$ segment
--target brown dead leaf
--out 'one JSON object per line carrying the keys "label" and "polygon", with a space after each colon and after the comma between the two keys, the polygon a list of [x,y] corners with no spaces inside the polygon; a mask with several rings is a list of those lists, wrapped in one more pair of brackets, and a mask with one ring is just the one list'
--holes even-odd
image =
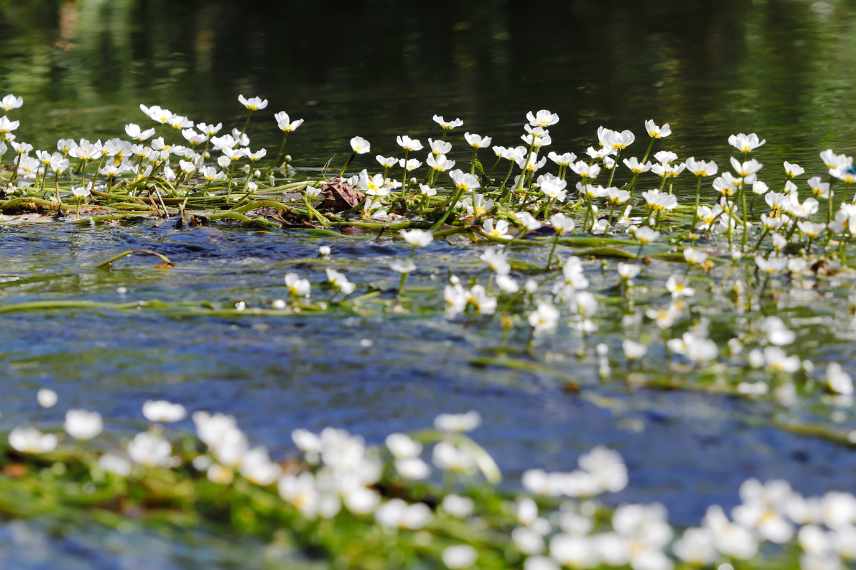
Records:
{"label": "brown dead leaf", "polygon": [[364,198],[364,194],[360,191],[341,178],[335,178],[328,181],[321,187],[321,191],[323,199],[323,208],[334,211],[341,211],[351,209],[357,206]]}

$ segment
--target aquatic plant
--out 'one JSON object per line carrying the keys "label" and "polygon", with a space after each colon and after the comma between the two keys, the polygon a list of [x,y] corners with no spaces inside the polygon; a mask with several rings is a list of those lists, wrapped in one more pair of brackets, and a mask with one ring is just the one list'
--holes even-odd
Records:
{"label": "aquatic plant", "polygon": [[[222,222],[265,231],[296,229],[331,238],[402,240],[402,255],[389,263],[390,286],[362,282],[323,245],[316,260],[300,259],[279,282],[283,293],[261,301],[49,300],[0,305],[0,313],[46,311],[159,312],[174,318],[288,318],[293,316],[351,314],[384,316],[443,314],[499,337],[470,361],[473,366],[506,368],[555,378],[571,391],[588,390],[583,380],[543,358],[547,352],[571,353],[601,381],[636,389],[693,390],[769,402],[768,421],[780,429],[854,448],[856,436],[825,417],[852,404],[853,384],[849,373],[817,348],[824,339],[834,342],[853,326],[855,300],[846,292],[854,277],[849,256],[856,224],[853,158],[827,150],[820,154],[823,172],[804,181],[806,167],[786,161],[777,180],[759,159],[767,142],[755,133],[729,136],[729,171],[709,159],[681,158],[665,146],[672,129],[647,120],[645,153],[630,153],[637,135],[601,127],[581,160],[573,152],[548,152],[559,116],[547,110],[527,113],[519,146],[492,146],[496,159],[491,167],[482,162],[493,137],[464,132],[468,158],[453,160],[454,135],[464,121],[434,116],[441,137],[423,142],[404,134],[395,139],[403,156],[375,156],[380,172],[371,172],[365,157],[377,144],[355,135],[337,176],[296,167],[285,143],[303,123],[280,111],[272,120],[284,137],[275,158],[250,144],[268,100],[241,97],[246,116],[237,128],[201,123],[158,106],[140,106],[155,126],[125,125],[126,139],[57,141],[56,150],[36,149],[19,139],[22,124],[11,116],[24,102],[12,95],[0,99],[0,153],[0,211],[12,217],[33,213],[85,225],[169,219],[182,228]],[[462,434],[479,424],[475,415],[438,417],[437,431],[389,437],[386,449],[370,448],[361,439],[337,430],[293,434],[300,458],[285,464],[273,460],[266,449],[251,446],[233,418],[195,412],[197,438],[171,436],[165,426],[187,414],[180,406],[162,401],[147,403],[143,414],[154,426],[108,452],[81,442],[104,438],[102,417],[89,410],[68,410],[64,430],[77,444],[44,427],[20,426],[10,432],[5,460],[8,488],[0,498],[8,514],[22,516],[75,505],[109,511],[119,504],[208,518],[262,537],[283,526],[305,547],[350,567],[431,566],[528,569],[630,567],[834,568],[854,558],[855,498],[839,492],[809,501],[784,483],[747,482],[741,490],[744,503],[728,516],[713,506],[698,529],[674,530],[661,506],[604,505],[593,500],[626,485],[627,470],[614,452],[599,449],[581,458],[579,470],[568,473],[527,472],[521,493],[495,487],[499,470],[487,454]],[[420,256],[444,241],[471,244],[484,266],[454,266],[440,283],[420,279]],[[158,251],[129,249],[90,269],[105,272],[130,255],[156,256],[165,270],[175,264]],[[829,313],[821,327],[803,317],[818,311]],[[810,402],[816,414],[790,413],[799,402]],[[40,393],[41,405],[56,405],[56,395]],[[94,484],[98,499],[83,499]],[[434,468],[422,456],[428,446]]]}
{"label": "aquatic plant", "polygon": [[[412,567],[557,569],[562,568],[628,568],[639,569],[702,568],[837,568],[856,558],[856,496],[832,491],[821,497],[803,497],[783,481],[761,482],[749,479],[739,488],[741,501],[729,514],[719,506],[711,506],[698,527],[678,528],[669,523],[666,509],[658,504],[617,504],[605,498],[624,489],[632,477],[619,454],[601,446],[579,456],[577,469],[566,472],[525,471],[520,491],[512,492],[497,486],[502,475],[490,455],[467,435],[481,425],[477,412],[438,415],[432,429],[411,434],[391,433],[382,446],[370,446],[360,437],[329,427],[317,433],[299,429],[291,433],[294,455],[275,461],[266,448],[253,445],[234,417],[200,411],[192,413],[195,436],[171,432],[166,425],[186,418],[184,406],[165,401],[148,401],[141,410],[150,427],[125,441],[100,435],[101,441],[89,443],[103,428],[97,412],[68,410],[64,434],[26,425],[13,430],[0,454],[0,512],[7,516],[26,517],[84,509],[98,524],[112,525],[131,513],[153,525],[189,526],[204,521],[232,532],[268,539],[283,530],[309,556],[322,555],[337,566],[356,568]],[[57,406],[55,395],[39,394],[41,405]]]}

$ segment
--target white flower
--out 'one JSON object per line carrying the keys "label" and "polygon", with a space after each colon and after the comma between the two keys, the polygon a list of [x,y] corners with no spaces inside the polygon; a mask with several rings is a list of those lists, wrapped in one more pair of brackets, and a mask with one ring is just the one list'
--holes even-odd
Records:
{"label": "white flower", "polygon": [[784,161],[783,165],[787,178],[795,178],[800,176],[805,173],[805,169],[798,164]]}
{"label": "white flower", "polygon": [[[576,155],[570,151],[560,155],[552,151],[548,153],[548,158],[557,165],[564,167],[569,167],[576,159]],[[494,147],[495,149],[502,147]]]}
{"label": "white flower", "polygon": [[511,269],[506,255],[501,247],[496,248],[487,248],[480,257],[481,260],[485,262],[492,271],[499,275],[504,275],[509,273]]}
{"label": "white flower", "polygon": [[807,183],[813,194],[815,198],[827,198],[829,191],[829,183],[825,182],[822,182],[821,178],[817,176],[808,179]]}
{"label": "white flower", "polygon": [[565,200],[566,194],[565,189],[568,183],[557,176],[550,174],[539,175],[537,179],[538,186],[547,198],[561,202]]}
{"label": "white flower", "polygon": [[680,175],[686,168],[686,164],[682,162],[677,164],[667,163],[659,163],[652,166],[651,171],[662,178],[674,178]]}
{"label": "white flower", "polygon": [[181,160],[179,163],[179,167],[182,172],[186,174],[191,175],[196,172],[196,165],[192,162]]}
{"label": "white flower", "polygon": [[605,492],[615,493],[621,491],[627,486],[629,479],[627,469],[620,454],[610,449],[599,446],[594,448],[579,458],[579,466],[591,478],[599,492]]}
{"label": "white flower", "polygon": [[137,434],[129,444],[127,449],[130,459],[136,463],[149,467],[166,466],[170,465],[172,462],[171,454],[172,450],[170,443],[157,433],[151,432],[143,432]]}
{"label": "white flower", "polygon": [[471,568],[475,563],[477,558],[477,554],[474,548],[468,545],[458,545],[448,547],[443,551],[442,556],[443,561],[447,568],[454,569]]}
{"label": "white flower", "polygon": [[752,177],[763,168],[763,165],[755,159],[751,159],[745,162],[741,162],[732,156],[730,160],[731,165],[737,175],[743,178],[748,178]]}
{"label": "white flower", "polygon": [[320,499],[320,494],[316,486],[314,476],[310,473],[305,472],[298,475],[284,475],[278,482],[278,493],[282,499],[299,510],[302,515],[308,518],[314,518],[318,515]]}
{"label": "white flower", "polygon": [[645,129],[651,139],[661,139],[670,136],[671,132],[671,128],[668,123],[658,126],[653,120],[649,119],[644,122]]}
{"label": "white flower", "polygon": [[583,161],[578,161],[571,166],[571,170],[577,174],[577,175],[586,180],[593,180],[597,178],[602,168],[597,164],[588,164]]}
{"label": "white flower", "polygon": [[5,112],[9,112],[21,108],[23,105],[23,98],[17,97],[13,94],[6,94],[0,101],[0,108]]}
{"label": "white flower", "polygon": [[786,266],[786,259],[781,257],[772,256],[768,258],[758,255],[755,259],[756,264],[760,271],[771,275],[782,272]]}
{"label": "white flower", "polygon": [[512,236],[508,233],[509,225],[506,220],[500,220],[486,219],[482,225],[482,232],[489,237],[501,240],[511,240]]}
{"label": "white flower", "polygon": [[630,191],[619,189],[615,187],[610,187],[605,190],[606,202],[613,207],[619,206],[625,204],[630,198]]}
{"label": "white flower", "polygon": [[545,333],[552,332],[556,329],[558,323],[559,311],[551,304],[547,302],[539,302],[535,311],[531,312],[528,317],[528,321],[535,335],[540,335]]}
{"label": "white flower", "polygon": [[343,501],[346,508],[351,512],[357,515],[367,515],[373,513],[379,505],[381,501],[381,497],[376,491],[362,487],[354,487],[344,491]]}
{"label": "white flower", "polygon": [[180,404],[174,403],[164,400],[150,400],[143,403],[142,411],[143,415],[148,421],[156,423],[172,423],[182,421],[186,416],[186,409]]}
{"label": "white flower", "polygon": [[442,510],[451,515],[460,518],[465,518],[471,515],[474,509],[474,503],[472,499],[458,495],[452,494],[445,496],[441,504]]}
{"label": "white flower", "polygon": [[454,282],[447,285],[444,289],[444,299],[446,307],[447,318],[454,318],[457,314],[461,313],[466,309],[467,301],[467,292],[453,276]]}
{"label": "white flower", "polygon": [[530,231],[534,231],[542,227],[542,224],[530,213],[526,211],[521,211],[512,213],[515,222]]}
{"label": "white flower", "polygon": [[554,230],[559,235],[563,235],[572,232],[576,226],[574,220],[561,213],[555,213],[550,218],[550,223]]}
{"label": "white flower", "polygon": [[371,148],[369,141],[359,136],[355,136],[350,139],[350,145],[354,153],[360,155],[370,152]]}
{"label": "white flower", "polygon": [[718,165],[713,161],[696,160],[693,156],[685,160],[687,170],[697,177],[707,177],[715,175],[718,171]]}
{"label": "white flower", "polygon": [[544,556],[529,556],[524,563],[524,570],[560,570],[559,565],[551,558]]}
{"label": "white flower", "polygon": [[551,557],[562,565],[573,568],[594,568],[599,564],[600,558],[594,543],[589,537],[583,536],[576,536],[568,534],[557,534],[550,540],[549,549]]}
{"label": "white flower", "polygon": [[668,279],[666,284],[667,290],[671,293],[673,298],[688,297],[693,296],[695,292],[693,288],[689,287],[685,279],[678,275],[671,275]]}
{"label": "white flower", "polygon": [[449,131],[455,128],[459,127],[463,125],[463,121],[459,118],[449,121],[445,120],[443,116],[437,115],[433,115],[432,119],[436,123],[445,131]]}
{"label": "white flower", "polygon": [[480,135],[472,133],[466,132],[464,137],[468,144],[474,149],[480,149],[489,147],[491,143],[491,137],[484,137]]}
{"label": "white flower", "polygon": [[656,190],[650,190],[642,193],[642,196],[645,200],[648,208],[655,212],[666,211],[670,211],[677,207],[678,203],[677,199],[674,195]]}
{"label": "white flower", "polygon": [[637,157],[634,156],[623,160],[623,162],[628,169],[634,174],[641,174],[650,171],[652,166],[650,162],[640,162]]}
{"label": "white flower", "polygon": [[435,445],[432,451],[432,460],[436,467],[444,471],[459,473],[471,473],[476,467],[476,462],[473,455],[459,446],[444,440]]}
{"label": "white flower", "polygon": [[799,357],[795,355],[789,356],[780,348],[776,346],[771,346],[764,349],[763,354],[763,358],[766,365],[769,370],[774,373],[779,373],[792,374],[799,370],[801,362]]}
{"label": "white flower", "polygon": [[[827,169],[832,170],[849,167],[852,163],[852,159],[842,154],[836,154],[830,148],[820,153],[820,157]],[[2,128],[0,126],[0,132],[2,132]]]}
{"label": "white flower", "polygon": [[390,189],[386,184],[383,174],[379,173],[374,175],[369,175],[365,169],[359,173],[357,185],[370,196],[385,196],[389,194]]}
{"label": "white flower", "polygon": [[760,327],[769,343],[778,346],[782,346],[790,344],[795,340],[795,334],[785,326],[784,322],[778,317],[773,316],[765,318],[760,322]]}
{"label": "white flower", "polygon": [[162,108],[159,106],[148,107],[140,103],[139,107],[142,112],[155,122],[162,124],[168,124],[173,117],[173,113],[167,109]]}
{"label": "white flower", "polygon": [[272,485],[279,477],[281,473],[281,469],[279,465],[271,460],[266,449],[262,447],[258,447],[247,451],[243,456],[240,463],[240,471],[242,476],[254,483],[258,485],[265,486]]}
{"label": "white flower", "polygon": [[408,259],[409,260],[396,260],[391,263],[390,268],[397,273],[408,274],[412,272],[416,269],[416,265],[413,261]]}
{"label": "white flower", "polygon": [[301,278],[295,273],[289,273],[285,275],[284,281],[289,293],[293,297],[309,297],[311,287],[309,281],[306,279]]}
{"label": "white flower", "polygon": [[630,232],[640,244],[645,245],[649,244],[657,240],[660,236],[660,233],[648,227],[642,227],[640,228],[632,228]]}
{"label": "white flower", "polygon": [[475,175],[464,172],[458,169],[449,172],[449,175],[457,189],[465,192],[474,190],[480,187],[479,179]]}
{"label": "white flower", "polygon": [[204,123],[198,123],[196,126],[197,129],[208,137],[212,137],[219,133],[222,128],[222,123],[218,123],[217,125],[211,125]]}
{"label": "white flower", "polygon": [[754,557],[758,550],[758,543],[752,532],[741,526],[733,523],[729,520],[720,507],[715,506],[709,508],[704,518],[704,528],[711,532],[717,551],[737,559],[746,560]]}
{"label": "white flower", "polygon": [[29,427],[16,427],[9,433],[9,443],[12,448],[19,452],[23,453],[38,454],[51,452],[56,448],[58,441],[57,436],[52,434],[44,434],[35,428]]}
{"label": "white flower", "polygon": [[740,493],[743,503],[735,508],[733,512],[734,521],[747,528],[754,529],[761,538],[777,544],[783,544],[789,541],[794,533],[793,526],[784,513],[786,508],[792,500],[794,495],[789,485],[783,481],[773,481],[766,484],[762,484],[756,480],[751,479],[741,484]]}
{"label": "white flower", "polygon": [[268,105],[268,100],[257,97],[253,97],[248,99],[239,93],[238,100],[248,111],[253,112],[265,109]]}
{"label": "white flower", "polygon": [[397,136],[396,139],[397,144],[403,149],[409,152],[413,152],[421,150],[423,147],[422,143],[417,139],[413,139],[406,135],[401,136]]}
{"label": "white flower", "polygon": [[16,130],[20,126],[20,121],[13,121],[9,120],[5,115],[0,118],[0,139],[11,137],[10,133]]}
{"label": "white flower", "polygon": [[407,459],[417,457],[421,454],[422,449],[422,445],[417,442],[407,435],[399,433],[394,433],[387,436],[385,442],[387,447],[395,458],[402,459]]}
{"label": "white flower", "polygon": [[273,115],[279,129],[286,134],[292,133],[304,123],[304,119],[298,119],[291,121],[289,116],[285,111],[281,111]]}
{"label": "white flower", "polygon": [[684,258],[689,265],[696,265],[701,266],[706,262],[708,258],[707,254],[697,249],[690,247],[686,247],[683,252]]}
{"label": "white flower", "polygon": [[624,149],[634,142],[635,136],[631,131],[627,130],[620,132],[600,126],[597,131],[598,140],[602,148],[610,151],[617,152]]}
{"label": "white flower", "polygon": [[75,197],[80,198],[85,198],[91,195],[91,188],[88,184],[87,186],[82,186],[72,187],[72,193]]}
{"label": "white flower", "polygon": [[826,384],[829,390],[834,393],[846,396],[852,396],[854,391],[852,377],[837,363],[830,363],[827,368],[826,373]]}
{"label": "white flower", "polygon": [[104,471],[123,477],[128,476],[131,472],[131,463],[123,457],[114,454],[108,453],[99,458],[98,467]]}
{"label": "white flower", "polygon": [[436,140],[429,138],[428,141],[431,151],[431,152],[435,157],[448,154],[452,150],[452,145],[450,142],[442,140]]}
{"label": "white flower", "polygon": [[[537,154],[533,153],[528,156],[528,161],[526,155],[521,155],[515,156],[515,161],[520,169],[528,173],[533,173],[539,170],[545,166],[547,159],[545,158],[538,158]],[[517,182],[518,177],[515,178],[515,186]]]}
{"label": "white flower", "polygon": [[255,162],[264,158],[267,154],[267,149],[262,148],[255,152],[250,152],[248,148],[246,152],[245,151],[245,155],[251,162]]}
{"label": "white flower", "polygon": [[396,157],[385,157],[381,155],[376,155],[376,160],[382,167],[387,168],[392,168],[397,164],[398,160]]}
{"label": "white flower", "polygon": [[475,411],[470,411],[462,414],[441,414],[436,417],[434,421],[435,428],[441,431],[448,432],[468,432],[477,428],[481,423],[481,417],[479,413]]}
{"label": "white flower", "polygon": [[225,179],[225,175],[221,172],[210,166],[206,166],[200,170],[200,174],[206,182],[213,182]]}
{"label": "white flower", "polygon": [[84,440],[88,440],[93,438],[100,434],[103,428],[103,423],[100,414],[83,410],[69,410],[66,415],[65,420],[65,431],[75,439]]}
{"label": "white flower", "polygon": [[155,132],[153,128],[145,130],[142,130],[140,126],[134,123],[130,123],[125,126],[125,132],[131,139],[140,142],[145,141],[154,136]]}
{"label": "white flower", "polygon": [[424,247],[430,244],[433,240],[433,235],[431,231],[427,230],[414,229],[412,230],[401,230],[400,234],[405,241],[412,246],[417,247]]}
{"label": "white flower", "polygon": [[395,460],[395,467],[396,471],[402,478],[414,481],[420,481],[428,478],[430,474],[430,467],[420,458],[415,457],[411,458],[404,458]]}
{"label": "white flower", "polygon": [[332,287],[345,295],[351,294],[356,288],[354,284],[348,280],[344,273],[329,268],[325,270],[328,282],[330,283]]}
{"label": "white flower", "polygon": [[173,115],[170,119],[167,124],[176,130],[191,129],[195,124],[186,117],[178,115]]}
{"label": "white flower", "polygon": [[496,280],[497,285],[501,291],[509,294],[513,294],[519,291],[520,287],[517,282],[513,278],[506,274],[498,274]]}
{"label": "white flower", "polygon": [[527,111],[526,118],[529,124],[533,127],[547,128],[558,123],[559,121],[559,115],[548,110],[542,109],[535,113]]}
{"label": "white flower", "polygon": [[691,528],[686,530],[682,536],[677,540],[673,546],[673,550],[679,559],[690,564],[698,566],[706,566],[716,561],[717,555],[713,534],[710,530],[702,528]]}
{"label": "white flower", "polygon": [[641,343],[628,339],[624,339],[622,343],[624,353],[627,360],[637,360],[643,357],[647,351],[647,346]]}
{"label": "white flower", "polygon": [[398,161],[398,166],[399,166],[408,172],[412,172],[421,166],[422,166],[422,163],[414,158],[411,158],[406,160],[402,159]]}
{"label": "white flower", "polygon": [[[704,364],[713,360],[717,357],[719,350],[717,344],[701,334],[691,332],[687,332],[682,337],[669,340],[667,345],[670,350],[683,356],[693,363]],[[668,323],[669,327],[677,316],[673,313],[668,316]]]}
{"label": "white flower", "polygon": [[57,404],[58,398],[57,394],[52,390],[42,388],[37,393],[37,400],[40,406],[44,408],[51,408]]}
{"label": "white flower", "polygon": [[426,162],[431,169],[437,172],[445,172],[454,167],[456,161],[449,160],[445,154],[434,154],[432,153],[427,156]]}
{"label": "white flower", "polygon": [[396,498],[388,501],[379,507],[375,512],[375,519],[381,526],[389,528],[407,528],[414,530],[424,527],[430,520],[431,516],[430,511],[427,506],[421,503],[410,505],[404,501]]}
{"label": "white flower", "polygon": [[832,169],[829,172],[831,176],[839,180],[848,185],[856,184],[856,174],[849,165],[848,167],[843,167]]}
{"label": "white flower", "polygon": [[766,143],[766,140],[760,139],[756,133],[746,134],[742,133],[728,136],[728,143],[742,153],[749,153],[758,148]]}

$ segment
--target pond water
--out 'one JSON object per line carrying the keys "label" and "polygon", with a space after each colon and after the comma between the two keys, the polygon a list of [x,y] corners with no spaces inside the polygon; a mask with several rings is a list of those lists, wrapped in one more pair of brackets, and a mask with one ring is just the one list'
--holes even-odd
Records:
{"label": "pond water", "polygon": [[[552,138],[555,150],[583,151],[601,124],[642,134],[642,120],[670,121],[675,131],[669,149],[725,162],[729,133],[756,131],[768,139],[763,161],[772,165],[786,159],[817,167],[820,148],[852,153],[856,124],[856,6],[849,1],[659,2],[653,5],[619,2],[520,3],[494,2],[397,3],[367,0],[340,3],[114,0],[0,2],[0,91],[24,96],[21,136],[37,145],[51,146],[58,137],[110,137],[129,121],[143,122],[138,103],[163,105],[200,120],[241,121],[235,93],[260,94],[306,123],[289,144],[297,167],[321,167],[356,133],[371,140],[378,152],[393,152],[395,135],[432,136],[432,113],[463,117],[467,128],[509,145],[518,136],[525,111],[547,107],[563,117]],[[0,366],[6,396],[0,404],[0,428],[31,420],[60,423],[63,412],[39,410],[33,394],[41,385],[55,389],[64,404],[100,411],[111,429],[130,432],[144,425],[139,406],[149,398],[167,398],[189,407],[233,413],[252,437],[283,453],[292,428],[344,427],[376,442],[390,431],[424,428],[438,412],[479,410],[485,422],[474,436],[497,457],[512,487],[525,467],[570,468],[582,451],[601,443],[622,452],[633,483],[616,501],[664,501],[676,523],[696,521],[710,503],[734,504],[738,484],[747,477],[785,478],[806,494],[835,489],[854,491],[855,456],[838,446],[793,435],[771,427],[769,405],[704,394],[645,391],[598,384],[596,368],[575,362],[573,341],[552,341],[553,366],[584,387],[570,394],[554,374],[475,367],[472,360],[500,342],[497,334],[432,313],[425,317],[174,318],[152,313],[84,312],[0,314]],[[320,281],[324,272],[314,262],[319,244],[333,247],[331,266],[347,270],[353,279],[389,292],[396,286],[386,266],[409,250],[402,242],[212,227],[180,230],[170,222],[86,229],[65,223],[0,225],[0,305],[45,299],[207,301],[260,305],[282,296],[282,275],[294,267]],[[199,534],[153,535],[139,526],[113,532],[44,520],[0,525],[0,559],[7,568],[106,568],[273,567],[290,559],[288,553],[269,546],[254,567],[243,556],[259,547],[200,529]],[[438,286],[452,269],[463,276],[479,267],[478,251],[453,241],[433,244],[420,258],[413,284]],[[151,248],[169,256],[177,266],[168,272],[144,263],[121,263],[110,273],[94,269],[99,262],[128,248]],[[810,355],[847,364],[853,351],[845,334]],[[271,145],[278,141],[274,122],[255,124],[254,136]],[[599,261],[585,266],[596,283]]]}

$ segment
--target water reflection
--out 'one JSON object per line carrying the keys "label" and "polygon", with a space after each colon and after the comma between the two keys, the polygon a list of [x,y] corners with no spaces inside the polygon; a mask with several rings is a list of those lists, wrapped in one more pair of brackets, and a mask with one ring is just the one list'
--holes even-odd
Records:
{"label": "water reflection", "polygon": [[[259,2],[135,0],[21,1],[0,5],[0,88],[26,95],[25,136],[48,145],[60,134],[108,135],[125,119],[142,120],[135,105],[142,101],[162,104],[201,119],[238,117],[234,96],[237,91],[269,95],[275,106],[307,118],[307,127],[292,147],[308,165],[322,162],[341,147],[341,138],[357,133],[391,145],[391,136],[405,129],[418,135],[430,131],[433,112],[462,115],[469,126],[508,140],[516,136],[519,118],[530,107],[550,107],[564,118],[554,138],[557,146],[578,149],[600,123],[639,130],[641,120],[652,115],[676,126],[675,148],[698,154],[723,155],[723,137],[735,130],[757,130],[777,145],[768,150],[774,157],[807,158],[820,145],[846,148],[854,133],[852,99],[856,78],[846,71],[856,66],[856,9],[852,2],[755,1],[662,2],[641,6],[618,2],[525,3],[507,2],[404,4],[375,0],[344,2]],[[268,140],[276,135],[270,122]]]}

